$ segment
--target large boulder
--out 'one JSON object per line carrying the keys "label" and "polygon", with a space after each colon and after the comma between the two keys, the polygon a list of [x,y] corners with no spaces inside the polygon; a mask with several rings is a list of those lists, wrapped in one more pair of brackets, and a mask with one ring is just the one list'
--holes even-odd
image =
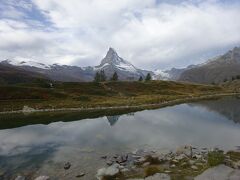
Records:
{"label": "large boulder", "polygon": [[102,180],[108,178],[113,178],[115,177],[120,173],[119,166],[118,164],[114,164],[106,168],[103,168],[99,169],[96,176],[98,180]]}
{"label": "large boulder", "polygon": [[237,170],[224,165],[220,165],[215,167],[214,167],[207,170],[200,175],[194,178],[194,180],[239,180],[240,178],[240,170]]}

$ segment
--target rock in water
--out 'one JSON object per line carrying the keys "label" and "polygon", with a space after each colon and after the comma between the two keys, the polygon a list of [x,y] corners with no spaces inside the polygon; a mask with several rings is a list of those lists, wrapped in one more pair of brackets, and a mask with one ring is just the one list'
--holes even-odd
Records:
{"label": "rock in water", "polygon": [[150,177],[145,178],[145,180],[171,180],[170,176],[167,174],[162,173],[158,173],[152,176],[148,176]]}
{"label": "rock in water", "polygon": [[70,169],[71,165],[69,162],[68,162],[64,164],[64,169],[66,170]]}
{"label": "rock in water", "polygon": [[84,174],[83,172],[79,174],[75,177],[79,178],[85,176],[85,173]]}
{"label": "rock in water", "polygon": [[26,178],[22,176],[18,176],[14,179],[17,180],[25,180]]}
{"label": "rock in water", "polygon": [[103,168],[99,169],[96,176],[98,180],[102,180],[106,178],[113,178],[117,176],[120,172],[119,169],[119,165],[117,164],[115,164],[106,168]]}

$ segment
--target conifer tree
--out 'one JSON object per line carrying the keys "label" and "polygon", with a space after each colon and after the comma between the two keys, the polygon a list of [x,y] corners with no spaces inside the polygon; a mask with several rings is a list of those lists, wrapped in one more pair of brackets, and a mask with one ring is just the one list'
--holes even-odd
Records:
{"label": "conifer tree", "polygon": [[149,81],[153,79],[152,78],[150,74],[151,73],[148,73],[145,79],[145,81]]}
{"label": "conifer tree", "polygon": [[113,81],[118,81],[118,75],[115,71],[111,79]]}

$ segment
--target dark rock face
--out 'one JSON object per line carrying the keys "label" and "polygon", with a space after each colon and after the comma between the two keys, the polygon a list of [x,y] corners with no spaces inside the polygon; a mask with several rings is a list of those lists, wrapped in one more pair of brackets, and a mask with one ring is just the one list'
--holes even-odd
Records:
{"label": "dark rock face", "polygon": [[179,78],[180,81],[186,81],[191,82],[208,84],[215,83],[220,83],[226,80],[229,80],[234,76],[240,75],[240,49],[239,47],[235,47],[234,49],[230,51],[223,55],[208,61],[205,64],[196,66],[196,67],[189,69],[183,72]]}

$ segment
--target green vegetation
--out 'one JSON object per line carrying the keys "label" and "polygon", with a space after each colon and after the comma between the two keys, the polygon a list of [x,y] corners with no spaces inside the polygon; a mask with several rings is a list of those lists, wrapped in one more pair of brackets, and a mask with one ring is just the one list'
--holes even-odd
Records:
{"label": "green vegetation", "polygon": [[118,81],[118,75],[115,71],[111,79],[111,81]]}
{"label": "green vegetation", "polygon": [[101,107],[135,105],[152,104],[161,103],[178,99],[197,97],[204,95],[213,95],[226,92],[223,88],[217,86],[213,86],[192,84],[188,84],[166,81],[129,82],[102,82],[96,83],[92,82],[80,83],[54,83],[50,86],[44,83],[35,83],[11,85],[2,85],[0,88],[0,111],[4,111],[21,110],[24,105],[37,109],[56,108],[80,108]]}
{"label": "green vegetation", "polygon": [[143,77],[141,76],[140,76],[138,81],[143,81]]}
{"label": "green vegetation", "polygon": [[104,70],[100,70],[102,71],[96,73],[94,78],[94,82],[102,82],[106,81],[107,78],[106,77]]}
{"label": "green vegetation", "polygon": [[214,152],[209,152],[208,155],[208,162],[209,166],[216,166],[223,163],[224,159],[224,155],[222,151],[212,151]]}
{"label": "green vegetation", "polygon": [[151,73],[148,73],[145,79],[145,81],[149,81],[153,79],[152,78],[150,74]]}

